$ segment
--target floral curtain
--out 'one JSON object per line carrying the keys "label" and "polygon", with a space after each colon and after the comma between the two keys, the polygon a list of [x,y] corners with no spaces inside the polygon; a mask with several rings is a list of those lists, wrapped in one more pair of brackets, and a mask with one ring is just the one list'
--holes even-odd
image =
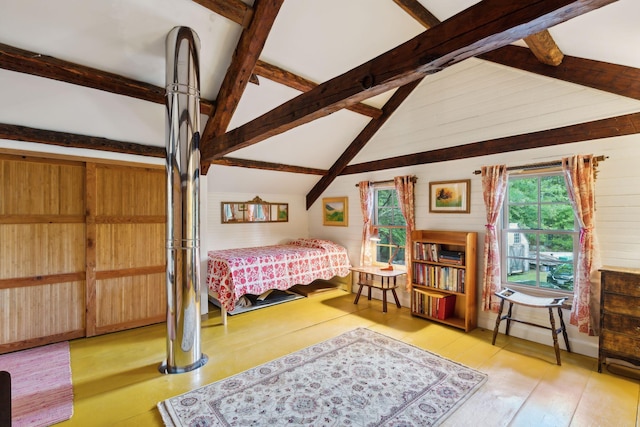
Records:
{"label": "floral curtain", "polygon": [[498,165],[496,166],[486,166],[481,169],[483,196],[486,209],[487,220],[484,249],[484,268],[482,294],[482,306],[485,311],[492,310],[497,312],[499,304],[493,294],[501,289],[500,251],[498,233],[496,228],[498,221],[501,209],[508,186],[508,173],[505,165]]}
{"label": "floral curtain", "polygon": [[600,266],[595,230],[595,171],[597,164],[592,155],[578,155],[562,159],[562,167],[570,200],[580,227],[579,250],[574,282],[574,296],[569,323],[578,327],[579,332],[597,336],[599,325],[600,282],[598,275],[598,270]]}
{"label": "floral curtain", "polygon": [[360,266],[367,266],[372,265],[372,253],[370,239],[372,232],[371,224],[373,215],[374,203],[374,190],[372,185],[367,181],[363,181],[358,184],[360,196],[360,205],[363,217],[363,225]]}
{"label": "floral curtain", "polygon": [[410,292],[412,280],[411,281],[412,272],[410,266],[411,254],[412,250],[411,237],[412,232],[415,228],[415,215],[414,202],[415,198],[414,193],[414,178],[411,176],[394,177],[394,184],[397,194],[399,206],[407,225],[405,247],[405,266],[407,266],[406,285],[406,290]]}

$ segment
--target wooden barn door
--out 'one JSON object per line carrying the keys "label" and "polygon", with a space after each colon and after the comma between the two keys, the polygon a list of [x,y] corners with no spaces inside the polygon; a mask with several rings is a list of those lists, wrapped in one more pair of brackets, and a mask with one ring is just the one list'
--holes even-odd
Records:
{"label": "wooden barn door", "polygon": [[87,258],[87,289],[90,296],[87,306],[87,335],[100,334],[160,322],[166,319],[165,262],[165,229],[166,217],[165,176],[164,169],[113,165],[87,164],[87,200],[88,204],[87,229],[89,240],[96,243],[88,245]]}
{"label": "wooden barn door", "polygon": [[165,242],[165,175],[163,167],[103,164],[0,154],[0,353],[86,336],[90,336],[164,321],[166,317]]}
{"label": "wooden barn door", "polygon": [[0,353],[83,336],[85,332],[84,318],[85,300],[85,230],[84,197],[85,168],[82,162],[63,161],[6,155],[0,156]]}

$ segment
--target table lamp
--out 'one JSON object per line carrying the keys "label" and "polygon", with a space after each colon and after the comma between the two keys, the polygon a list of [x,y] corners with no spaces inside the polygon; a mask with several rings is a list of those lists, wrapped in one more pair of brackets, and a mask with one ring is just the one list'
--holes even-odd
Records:
{"label": "table lamp", "polygon": [[392,261],[395,257],[397,254],[399,250],[399,245],[396,244],[394,249],[388,261],[388,266],[386,267],[381,267],[380,270],[387,271],[391,271],[394,269],[392,265]]}
{"label": "table lamp", "polygon": [[[388,261],[388,266],[386,267],[381,267],[380,270],[385,271],[391,271],[394,269],[392,265],[392,261],[395,257],[397,254],[399,249],[399,245],[395,244],[395,248],[392,252],[390,257]],[[376,241],[376,242],[381,240],[378,228],[374,228],[373,234],[371,235],[370,240],[372,241]]]}

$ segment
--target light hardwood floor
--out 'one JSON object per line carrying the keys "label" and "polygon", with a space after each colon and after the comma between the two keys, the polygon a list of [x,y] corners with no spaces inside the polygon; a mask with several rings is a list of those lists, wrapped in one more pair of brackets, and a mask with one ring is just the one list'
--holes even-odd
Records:
{"label": "light hardwood floor", "polygon": [[221,325],[219,312],[215,307],[203,322],[202,349],[209,359],[208,363],[198,370],[183,374],[163,375],[158,372],[158,366],[166,356],[165,324],[71,341],[71,363],[75,398],[73,418],[58,426],[161,426],[162,422],[156,407],[157,402],[226,377],[358,327],[365,327],[412,344],[487,373],[489,381],[445,422],[445,426],[638,426],[640,381],[608,372],[598,373],[596,359],[562,352],[562,366],[556,366],[552,347],[500,335],[495,347],[491,345],[491,332],[480,328],[468,333],[412,316],[407,308],[398,309],[390,303],[387,314],[382,314],[380,301],[361,298],[358,305],[353,304],[353,296],[337,289],[306,298],[232,317],[226,327]]}

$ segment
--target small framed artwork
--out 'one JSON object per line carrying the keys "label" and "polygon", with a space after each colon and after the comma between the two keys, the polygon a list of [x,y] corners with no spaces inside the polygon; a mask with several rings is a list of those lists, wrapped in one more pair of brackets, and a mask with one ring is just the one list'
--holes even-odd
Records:
{"label": "small framed artwork", "polygon": [[465,180],[429,182],[429,212],[440,213],[470,213],[470,179]]}
{"label": "small framed artwork", "polygon": [[288,221],[288,204],[278,204],[277,207],[277,221]]}
{"label": "small framed artwork", "polygon": [[336,198],[323,198],[322,212],[323,216],[323,225],[328,226],[348,226],[348,197],[338,197]]}

